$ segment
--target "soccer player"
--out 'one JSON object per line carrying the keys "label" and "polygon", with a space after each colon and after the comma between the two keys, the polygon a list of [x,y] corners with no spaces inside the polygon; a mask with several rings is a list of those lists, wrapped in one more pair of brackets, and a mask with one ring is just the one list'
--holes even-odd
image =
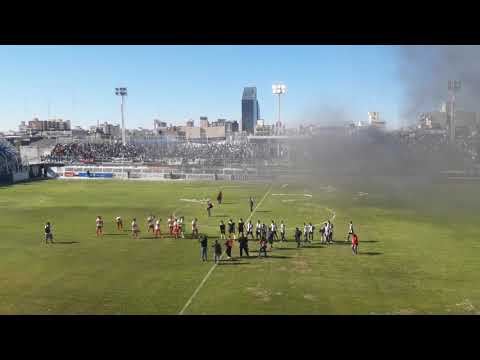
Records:
{"label": "soccer player", "polygon": [[313,241],[314,227],[311,222],[310,222],[308,226],[308,232],[310,244]]}
{"label": "soccer player", "polygon": [[212,216],[211,215],[211,210],[213,207],[213,205],[209,199],[207,202],[207,206],[206,211],[207,209],[208,217]]}
{"label": "soccer player", "polygon": [[273,238],[277,240],[278,240],[277,229],[277,227],[273,219],[272,222],[270,226],[270,229],[272,233],[272,240]]}
{"label": "soccer player", "polygon": [[249,222],[247,224],[247,232],[246,236],[248,237],[250,235],[253,241],[253,225],[250,219]]}
{"label": "soccer player", "polygon": [[158,238],[159,236],[162,237],[160,227],[160,223],[161,219],[157,219],[155,222],[155,237]]}
{"label": "soccer player", "polygon": [[322,225],[319,231],[321,236],[321,242],[324,243],[325,241],[325,233],[326,223]]}
{"label": "soccer player", "polygon": [[267,236],[268,243],[270,244],[270,250],[274,249],[273,248],[273,243],[274,235],[273,231],[269,230],[271,229],[266,228]]}
{"label": "soccer player", "polygon": [[97,237],[99,236],[103,236],[103,220],[101,216],[97,216],[96,221],[96,233]]}
{"label": "soccer player", "polygon": [[302,234],[299,228],[297,227],[296,226],[295,233],[295,240],[297,243],[297,248],[300,248],[301,246],[301,236]]}
{"label": "soccer player", "polygon": [[214,251],[214,260],[216,264],[218,264],[221,258],[222,252],[222,248],[218,240],[215,240],[215,244],[213,245]]}
{"label": "soccer player", "polygon": [[352,240],[352,252],[354,255],[358,254],[358,245],[359,241],[358,236],[354,233],[351,234]]}
{"label": "soccer player", "polygon": [[179,222],[180,221],[175,220],[173,230],[173,234],[175,239],[179,239],[178,238],[180,235],[181,230],[181,226]]}
{"label": "soccer player", "polygon": [[258,256],[259,258],[263,252],[265,258],[266,256],[267,258],[267,243],[266,239],[263,239],[263,237],[260,241],[260,246]]}
{"label": "soccer player", "polygon": [[220,239],[226,239],[225,232],[225,225],[223,221],[224,220],[221,220],[219,225],[220,233]]}
{"label": "soccer player", "polygon": [[118,215],[115,219],[118,232],[119,231],[123,231],[123,221],[121,217],[119,216]]}
{"label": "soccer player", "polygon": [[328,245],[330,242],[330,223],[328,222],[326,222],[324,228],[324,233],[325,241]]}
{"label": "soccer player", "polygon": [[304,224],[303,231],[304,239],[304,243],[307,243],[308,241],[308,224],[307,226],[305,222]]}
{"label": "soccer player", "polygon": [[248,237],[247,237],[242,234],[239,239],[240,251],[240,257],[243,257],[243,252],[245,252],[246,256],[249,257],[248,244]]}
{"label": "soccer player", "polygon": [[283,242],[286,241],[285,236],[285,225],[282,219],[280,226],[281,241]]}
{"label": "soccer player", "polygon": [[332,244],[334,242],[333,239],[333,230],[334,226],[333,223],[330,222],[330,220],[328,220],[329,228],[329,240]]}
{"label": "soccer player", "polygon": [[258,239],[261,238],[261,231],[262,227],[261,222],[259,219],[256,225],[256,240],[260,240]]}
{"label": "soccer player", "polygon": [[347,243],[350,239],[350,238],[354,233],[353,222],[351,221],[350,220],[348,233],[347,236],[346,241]]}
{"label": "soccer player", "polygon": [[229,237],[231,237],[233,236],[234,240],[235,238],[235,224],[232,220],[231,218],[228,223],[228,227]]}
{"label": "soccer player", "polygon": [[231,260],[232,256],[233,240],[231,236],[226,240],[225,244],[226,248],[227,259],[230,260]]}
{"label": "soccer player", "polygon": [[185,227],[184,216],[181,216],[179,220],[180,232],[180,234],[182,239],[185,238]]}
{"label": "soccer player", "polygon": [[222,191],[220,191],[217,197],[217,200],[219,205],[221,204],[223,199],[223,195]]}
{"label": "soccer player", "polygon": [[250,196],[249,202],[250,208],[250,212],[253,212],[254,204],[254,199],[251,197]]}
{"label": "soccer player", "polygon": [[139,231],[139,227],[137,223],[136,218],[133,218],[131,225],[132,237],[136,239],[138,239],[139,235],[138,237]]}
{"label": "soccer player", "polygon": [[191,223],[192,229],[192,238],[197,238],[198,236],[198,231],[197,220],[198,222],[197,218],[194,218],[192,221],[192,225]]}
{"label": "soccer player", "polygon": [[207,236],[205,234],[201,234],[199,237],[199,241],[201,246],[201,258],[203,262],[207,261],[207,256],[208,240]]}
{"label": "soccer player", "polygon": [[266,240],[267,240],[267,227],[264,222],[263,224],[262,222],[261,229],[261,239]]}
{"label": "soccer player", "polygon": [[53,235],[51,226],[50,222],[47,222],[45,225],[44,229],[45,237],[45,241],[47,245],[49,241],[52,243],[54,243],[53,239]]}
{"label": "soccer player", "polygon": [[149,215],[149,217],[147,219],[147,224],[148,228],[147,232],[152,232],[153,235],[154,233],[154,221],[155,217],[153,215]]}
{"label": "soccer player", "polygon": [[169,228],[169,232],[171,236],[173,233],[173,224],[174,218],[173,220],[173,215],[172,215],[168,218],[167,223]]}
{"label": "soccer player", "polygon": [[244,236],[244,229],[245,225],[242,218],[240,218],[240,221],[238,223],[238,233],[239,237],[242,236]]}

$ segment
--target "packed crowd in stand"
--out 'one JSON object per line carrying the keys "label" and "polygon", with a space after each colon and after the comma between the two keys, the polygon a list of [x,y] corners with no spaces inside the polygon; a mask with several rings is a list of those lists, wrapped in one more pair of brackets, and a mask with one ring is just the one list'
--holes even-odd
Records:
{"label": "packed crowd in stand", "polygon": [[[240,144],[216,143],[208,143],[204,144],[184,142],[174,142],[172,143],[132,143],[125,146],[120,143],[81,143],[57,144],[48,156],[41,157],[45,161],[61,161],[69,163],[82,162],[95,162],[110,161],[122,159],[129,161],[144,162],[161,161],[167,159],[172,159],[177,160],[182,163],[193,163],[198,161],[205,165],[216,165],[223,166],[225,162],[234,161],[247,161],[266,160],[277,158],[278,154],[266,147],[260,145],[244,143]],[[287,152],[283,147],[279,157],[287,157]]]}
{"label": "packed crowd in stand", "polygon": [[11,145],[7,141],[0,139],[0,176],[5,176],[12,173],[18,171],[21,167],[21,161],[20,156],[16,148]]}

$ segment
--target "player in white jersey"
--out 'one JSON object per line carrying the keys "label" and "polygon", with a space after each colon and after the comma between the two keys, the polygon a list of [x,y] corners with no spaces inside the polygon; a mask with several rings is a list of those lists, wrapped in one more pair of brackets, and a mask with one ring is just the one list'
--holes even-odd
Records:
{"label": "player in white jersey", "polygon": [[155,231],[155,236],[156,238],[161,237],[162,237],[160,227],[160,223],[161,219],[157,219],[155,222],[155,227],[154,225]]}
{"label": "player in white jersey", "polygon": [[285,225],[282,219],[280,226],[281,241],[283,242],[286,241],[285,234]]}
{"label": "player in white jersey", "polygon": [[118,232],[119,231],[123,231],[123,221],[121,217],[119,216],[118,215],[115,219],[116,224]]}
{"label": "player in white jersey", "polygon": [[313,226],[311,222],[310,222],[308,226],[308,231],[309,241],[311,242],[313,241],[314,229],[315,229],[314,224]]}
{"label": "player in white jersey", "polygon": [[350,238],[354,233],[353,222],[351,221],[350,220],[348,233],[347,236],[346,241],[347,243],[350,239]]}
{"label": "player in white jersey", "polygon": [[255,228],[256,230],[256,240],[259,240],[261,237],[262,229],[262,225],[259,219],[258,221]]}
{"label": "player in white jersey", "polygon": [[99,236],[103,236],[103,220],[101,216],[97,216],[96,221],[96,233],[97,237]]}
{"label": "player in white jersey", "polygon": [[253,240],[253,225],[250,219],[249,222],[247,224],[247,232],[246,237],[248,238],[249,234]]}
{"label": "player in white jersey", "polygon": [[197,218],[194,218],[192,221],[192,238],[197,238],[198,236],[198,231]]}
{"label": "player in white jersey", "polygon": [[270,226],[270,231],[272,232],[273,236],[274,239],[278,240],[277,230],[277,226],[274,221],[273,219],[272,222]]}
{"label": "player in white jersey", "polygon": [[138,224],[137,223],[136,218],[133,218],[133,220],[131,224],[132,237],[134,238],[138,238],[139,230]]}
{"label": "player in white jersey", "polygon": [[152,215],[150,215],[147,219],[147,224],[148,228],[147,232],[148,232],[152,231],[152,235],[154,233],[155,217]]}

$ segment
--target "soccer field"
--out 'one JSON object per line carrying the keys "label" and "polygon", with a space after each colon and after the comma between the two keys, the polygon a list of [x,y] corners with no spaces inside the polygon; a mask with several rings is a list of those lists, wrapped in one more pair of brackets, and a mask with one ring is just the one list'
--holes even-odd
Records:
{"label": "soccer field", "polygon": [[[116,181],[69,181],[55,180],[0,187],[0,314],[202,314],[480,314],[480,248],[477,219],[480,208],[480,188],[474,184],[407,185],[402,183],[322,179],[308,184],[277,184]],[[251,257],[239,259],[238,243],[233,247],[234,261],[224,261],[214,266],[211,246],[218,234],[218,222],[250,218],[248,198],[254,196],[258,205],[251,217],[253,224],[259,219],[268,224],[274,219],[278,224],[282,219],[287,225],[288,244],[276,243],[268,258],[257,258],[257,243],[250,241]],[[162,219],[162,232],[166,232],[166,218],[172,213],[185,216],[187,232],[186,239],[156,239],[146,232],[146,219],[150,212]],[[297,250],[292,230],[305,222],[317,224],[314,244]],[[202,263],[198,241],[190,238],[191,217],[198,217],[200,232],[209,235],[209,262]],[[333,217],[336,244],[326,246],[319,243],[318,224]],[[129,232],[117,233],[114,222],[115,216],[123,216],[125,228],[129,230],[131,218],[136,217],[142,230],[139,241],[132,239]],[[359,254],[353,257],[349,244],[344,241],[350,219],[354,222],[360,241]],[[208,218],[202,199],[214,199],[221,188],[224,194],[224,204],[218,206],[214,200],[213,216]],[[52,222],[56,244],[46,245],[43,238],[43,226],[46,221]],[[100,214],[105,220],[105,237],[97,238],[95,234],[95,217]]]}

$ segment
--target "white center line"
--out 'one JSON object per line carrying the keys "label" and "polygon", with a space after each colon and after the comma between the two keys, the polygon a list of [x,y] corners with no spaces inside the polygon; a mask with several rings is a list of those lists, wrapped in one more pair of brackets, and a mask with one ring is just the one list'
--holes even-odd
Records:
{"label": "white center line", "polygon": [[[206,275],[201,282],[192,295],[183,307],[182,309],[179,313],[179,315],[183,315],[186,309],[189,307],[193,300],[196,296],[217,266],[217,263],[214,263]],[[260,206],[267,196],[273,187],[271,185],[268,190],[247,219],[246,222],[248,222],[256,211]],[[223,258],[223,253],[222,256]]]}

